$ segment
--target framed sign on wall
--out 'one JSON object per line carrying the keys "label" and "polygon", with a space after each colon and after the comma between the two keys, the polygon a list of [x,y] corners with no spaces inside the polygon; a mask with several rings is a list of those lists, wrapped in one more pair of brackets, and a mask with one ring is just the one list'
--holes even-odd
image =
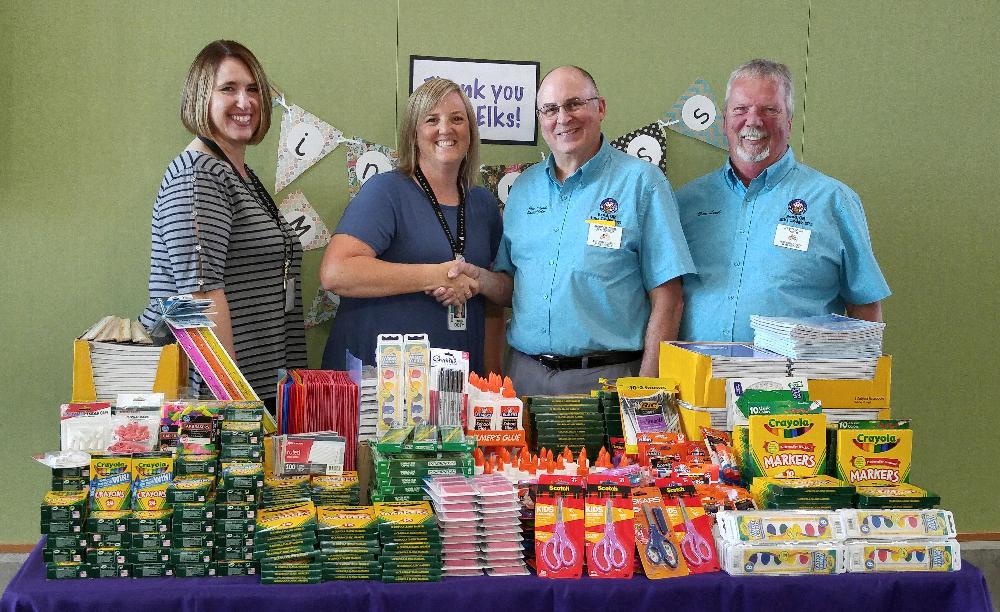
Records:
{"label": "framed sign on wall", "polygon": [[540,66],[538,62],[437,57],[410,55],[410,79],[409,94],[425,81],[437,77],[449,79],[459,84],[470,100],[480,132],[481,142],[485,144],[537,145],[536,98]]}

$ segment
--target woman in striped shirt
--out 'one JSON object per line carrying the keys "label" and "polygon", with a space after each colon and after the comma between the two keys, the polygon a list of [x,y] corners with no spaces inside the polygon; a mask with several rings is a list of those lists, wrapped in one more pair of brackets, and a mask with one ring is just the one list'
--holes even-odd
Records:
{"label": "woman in striped shirt", "polygon": [[[273,406],[278,368],[305,368],[306,358],[300,284],[301,247],[293,230],[287,225],[259,179],[244,162],[247,145],[259,143],[269,131],[271,116],[271,88],[255,55],[238,42],[221,40],[208,44],[191,64],[181,102],[181,122],[196,137],[167,168],[153,207],[149,304],[140,319],[148,328],[156,321],[158,298],[185,293],[214,301],[215,333],[261,399]],[[205,396],[208,391],[195,372],[192,376],[192,394]]]}

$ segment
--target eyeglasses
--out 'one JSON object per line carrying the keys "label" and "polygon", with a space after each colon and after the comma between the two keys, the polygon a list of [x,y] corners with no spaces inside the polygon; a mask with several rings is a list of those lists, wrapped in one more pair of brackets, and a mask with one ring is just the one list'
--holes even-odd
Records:
{"label": "eyeglasses", "polygon": [[546,104],[537,109],[538,114],[546,118],[552,118],[556,116],[561,108],[570,114],[572,114],[582,109],[588,102],[601,99],[596,96],[585,99],[575,97],[565,101],[563,104]]}

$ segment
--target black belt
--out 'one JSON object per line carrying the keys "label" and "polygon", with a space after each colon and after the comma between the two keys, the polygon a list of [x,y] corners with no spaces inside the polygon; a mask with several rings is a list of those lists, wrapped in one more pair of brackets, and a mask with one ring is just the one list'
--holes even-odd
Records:
{"label": "black belt", "polygon": [[550,369],[563,370],[584,369],[601,367],[631,362],[639,359],[643,356],[643,351],[618,351],[616,352],[609,352],[595,353],[583,356],[571,357],[546,354],[536,355],[525,355]]}

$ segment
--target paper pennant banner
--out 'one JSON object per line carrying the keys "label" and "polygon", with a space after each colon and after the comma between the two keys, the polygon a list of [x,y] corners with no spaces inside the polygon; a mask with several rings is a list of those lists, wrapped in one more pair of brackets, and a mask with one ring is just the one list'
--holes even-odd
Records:
{"label": "paper pennant banner", "polygon": [[666,140],[662,128],[657,121],[648,125],[628,133],[612,141],[611,146],[637,158],[651,163],[659,168],[666,175],[667,171]]}
{"label": "paper pennant banner", "polygon": [[293,104],[288,106],[283,114],[277,155],[275,193],[279,192],[310,167],[332,151],[342,142],[343,133],[314,115]]}
{"label": "paper pennant banner", "polygon": [[502,213],[511,187],[516,179],[525,170],[536,162],[521,163],[508,165],[484,165],[479,168],[485,185],[499,200],[501,213]]}
{"label": "paper pennant banner", "polygon": [[306,330],[310,329],[332,319],[336,316],[340,303],[340,297],[334,293],[319,287],[316,295],[309,310],[304,317],[304,326]]}
{"label": "paper pennant banner", "polygon": [[305,251],[324,247],[329,243],[331,236],[330,232],[323,220],[307,200],[300,189],[285,197],[279,206],[279,210],[287,222],[296,233]]}
{"label": "paper pennant banner", "polygon": [[729,151],[728,142],[721,128],[722,117],[719,113],[710,87],[704,79],[697,79],[673,105],[670,110],[665,113],[667,127],[682,134],[701,140],[711,145]]}
{"label": "paper pennant banner", "polygon": [[364,183],[374,175],[391,171],[398,165],[398,153],[393,149],[358,138],[346,142],[348,148],[347,159],[348,181],[349,198],[353,198]]}

